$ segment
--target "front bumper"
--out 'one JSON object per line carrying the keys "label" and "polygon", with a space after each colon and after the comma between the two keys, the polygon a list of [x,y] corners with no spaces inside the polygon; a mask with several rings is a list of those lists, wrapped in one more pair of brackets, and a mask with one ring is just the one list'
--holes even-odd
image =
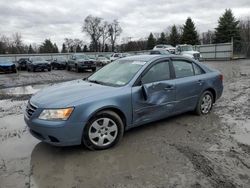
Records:
{"label": "front bumper", "polygon": [[80,122],[64,121],[51,121],[41,120],[37,118],[28,118],[25,114],[24,118],[25,122],[29,128],[31,134],[38,139],[49,144],[57,146],[65,146],[80,145],[82,142],[82,137],[83,129],[85,124],[84,122],[78,123]]}

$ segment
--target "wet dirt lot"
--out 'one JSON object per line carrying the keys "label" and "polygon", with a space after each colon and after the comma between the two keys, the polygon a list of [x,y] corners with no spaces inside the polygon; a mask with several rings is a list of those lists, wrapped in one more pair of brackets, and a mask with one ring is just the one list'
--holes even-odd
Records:
{"label": "wet dirt lot", "polygon": [[[206,116],[198,116],[188,113],[133,129],[125,133],[124,140],[116,147],[103,151],[90,151],[80,146],[72,147],[54,147],[40,142],[30,135],[24,122],[22,113],[31,94],[52,83],[84,77],[90,73],[76,73],[64,71],[53,71],[49,73],[32,73],[22,72],[17,75],[0,75],[0,123],[0,188],[11,187],[96,187],[132,188],[136,187],[149,188],[160,187],[190,187],[194,188],[207,187],[250,187],[250,60],[239,60],[235,61],[203,62],[220,70],[224,75],[224,93],[214,106],[213,112]],[[27,87],[19,87],[24,84]]]}

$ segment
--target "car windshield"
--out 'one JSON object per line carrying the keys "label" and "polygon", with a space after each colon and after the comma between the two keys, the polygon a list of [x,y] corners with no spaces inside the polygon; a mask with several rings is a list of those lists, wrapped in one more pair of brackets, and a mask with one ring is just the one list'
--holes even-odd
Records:
{"label": "car windshield", "polygon": [[105,57],[99,57],[99,60],[107,60],[107,58]]}
{"label": "car windshield", "polygon": [[92,75],[87,79],[88,81],[97,83],[105,85],[116,86],[123,86],[127,84],[135,75],[142,67],[146,62],[142,61],[128,60],[117,60],[110,64],[109,64],[98,71]]}
{"label": "car windshield", "polygon": [[182,51],[193,51],[193,47],[190,45],[186,45],[188,46],[181,46]]}
{"label": "car windshield", "polygon": [[76,59],[82,59],[89,60],[88,56],[84,55],[75,55]]}
{"label": "car windshield", "polygon": [[32,57],[31,60],[34,61],[43,61],[45,60],[41,57]]}

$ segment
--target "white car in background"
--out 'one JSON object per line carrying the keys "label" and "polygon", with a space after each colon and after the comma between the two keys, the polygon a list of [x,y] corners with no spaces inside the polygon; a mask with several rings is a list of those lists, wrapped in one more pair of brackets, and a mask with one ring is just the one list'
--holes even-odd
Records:
{"label": "white car in background", "polygon": [[168,45],[161,44],[157,45],[152,49],[155,50],[165,50],[169,52],[170,53],[175,54],[175,47],[171,46],[173,45]]}
{"label": "white car in background", "polygon": [[184,44],[182,45],[177,45],[176,48],[175,54],[177,55],[181,55],[192,58],[196,60],[201,60],[202,58],[201,54],[200,53],[200,52],[194,50],[193,46],[191,45]]}
{"label": "white car in background", "polygon": [[130,54],[126,53],[115,53],[110,56],[110,61],[112,62],[116,60],[117,59],[124,57],[130,56]]}

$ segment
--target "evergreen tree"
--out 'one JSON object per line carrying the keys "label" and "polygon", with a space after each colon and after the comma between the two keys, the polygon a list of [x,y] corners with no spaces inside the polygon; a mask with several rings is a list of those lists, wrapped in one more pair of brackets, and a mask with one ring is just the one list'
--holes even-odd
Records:
{"label": "evergreen tree", "polygon": [[61,53],[67,53],[66,45],[63,43]]}
{"label": "evergreen tree", "polygon": [[45,39],[45,40],[42,44],[39,49],[40,53],[53,53],[54,51],[54,46],[50,40],[51,39]]}
{"label": "evergreen tree", "polygon": [[183,28],[183,33],[181,39],[182,43],[194,45],[197,44],[199,44],[199,39],[198,32],[196,30],[195,25],[191,18],[190,17],[188,18],[187,19]]}
{"label": "evergreen tree", "polygon": [[87,45],[84,45],[83,50],[83,52],[88,52],[88,48]]}
{"label": "evergreen tree", "polygon": [[149,50],[153,49],[156,44],[156,40],[151,32],[150,34],[147,41],[147,49]]}
{"label": "evergreen tree", "polygon": [[169,43],[173,46],[177,46],[175,45],[180,44],[180,37],[181,37],[179,33],[178,32],[177,28],[174,24],[171,29],[171,32],[169,36]]}
{"label": "evergreen tree", "polygon": [[81,52],[81,48],[80,45],[77,45],[76,50],[76,52]]}
{"label": "evergreen tree", "polygon": [[56,43],[54,43],[53,48],[53,53],[59,53],[58,47],[57,47]]}
{"label": "evergreen tree", "polygon": [[167,44],[167,40],[166,36],[164,32],[162,32],[158,40],[157,39],[157,44]]}
{"label": "evergreen tree", "polygon": [[239,26],[239,22],[234,16],[231,9],[226,9],[224,14],[219,18],[218,22],[218,26],[215,30],[215,42],[217,43],[221,43],[230,42],[232,37],[237,40],[240,40],[240,33]]}
{"label": "evergreen tree", "polygon": [[28,52],[30,54],[34,53],[34,51],[31,45],[29,45]]}

